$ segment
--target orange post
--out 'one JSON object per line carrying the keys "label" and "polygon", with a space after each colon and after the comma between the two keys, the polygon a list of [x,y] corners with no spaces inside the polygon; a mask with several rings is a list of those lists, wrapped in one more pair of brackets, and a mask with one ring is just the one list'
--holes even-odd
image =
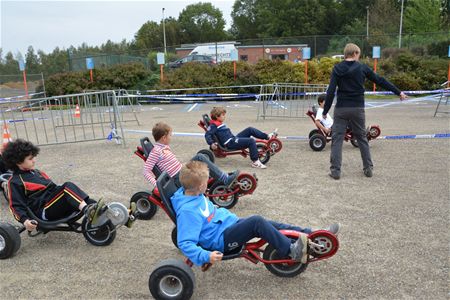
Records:
{"label": "orange post", "polygon": [[7,124],[5,120],[4,122],[3,129],[3,138],[2,149],[4,149],[9,142],[12,142],[12,138]]}
{"label": "orange post", "polygon": [[305,60],[305,83],[308,84],[308,60]]}
{"label": "orange post", "polygon": [[449,62],[448,73],[447,88],[450,88],[450,60]]}
{"label": "orange post", "polygon": [[160,64],[160,80],[162,83],[164,79],[163,64]]}
{"label": "orange post", "polygon": [[[377,70],[377,58],[375,58],[374,61],[374,71],[376,74]],[[373,83],[373,92],[377,91],[376,90],[376,85],[377,84]]]}
{"label": "orange post", "polygon": [[28,90],[26,76],[26,72],[24,69],[23,73],[24,87],[26,95],[26,98],[28,98]]}
{"label": "orange post", "polygon": [[90,81],[93,82],[93,71],[94,70],[90,69]]}
{"label": "orange post", "polygon": [[237,70],[236,62],[234,61],[233,60],[234,74],[234,80],[236,80],[236,76]]}

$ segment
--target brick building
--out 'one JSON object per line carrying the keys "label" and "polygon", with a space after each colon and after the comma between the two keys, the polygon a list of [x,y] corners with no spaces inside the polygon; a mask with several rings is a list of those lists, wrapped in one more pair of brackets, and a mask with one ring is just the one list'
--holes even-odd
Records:
{"label": "brick building", "polygon": [[[274,45],[240,45],[240,43],[234,42],[226,42],[226,44],[234,44],[238,52],[238,60],[242,61],[246,61],[250,63],[257,63],[261,59],[266,59],[275,60],[273,59],[288,60],[294,62],[301,60],[302,56],[302,48],[307,47],[307,44]],[[176,53],[178,57],[183,57],[187,55],[196,47],[202,45],[215,45],[215,43],[210,43],[208,44],[189,44],[183,45],[179,48],[176,48]],[[219,45],[223,43],[218,43]]]}

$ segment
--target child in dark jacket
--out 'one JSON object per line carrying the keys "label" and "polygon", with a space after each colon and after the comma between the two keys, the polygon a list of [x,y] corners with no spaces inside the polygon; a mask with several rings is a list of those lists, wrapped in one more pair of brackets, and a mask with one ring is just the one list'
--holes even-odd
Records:
{"label": "child in dark jacket", "polygon": [[231,131],[224,123],[226,115],[226,109],[222,107],[214,107],[211,111],[211,122],[205,134],[206,141],[214,151],[218,146],[214,139],[215,135],[218,139],[220,144],[230,150],[239,150],[249,148],[250,153],[250,157],[252,161],[252,167],[264,169],[267,167],[259,161],[259,157],[255,139],[251,137],[267,140],[277,135],[276,130],[269,134],[267,134],[253,127],[248,127],[235,136]]}
{"label": "child in dark jacket", "polygon": [[[305,233],[312,232],[311,228],[305,228],[271,221],[257,215],[246,218],[240,218],[225,208],[217,208],[203,195],[207,187],[208,175],[208,169],[206,164],[196,161],[191,161],[182,167],[180,174],[180,179],[182,186],[171,198],[177,221],[177,239],[180,250],[196,265],[202,265],[206,263],[213,264],[221,260],[223,255],[232,251],[254,238],[262,238],[276,248],[281,257],[289,256],[293,259],[305,263],[307,258],[307,237]],[[294,230],[301,233],[298,240],[294,243],[278,231],[282,229]],[[337,234],[339,227],[337,223],[325,229]]]}
{"label": "child in dark jacket", "polygon": [[72,182],[67,182],[59,186],[52,181],[47,174],[35,168],[35,161],[40,149],[30,142],[18,139],[13,142],[8,143],[3,152],[2,156],[7,168],[13,171],[13,176],[9,179],[7,187],[10,209],[16,219],[24,225],[28,231],[34,230],[38,225],[37,221],[32,219],[27,210],[29,207],[35,216],[44,220],[57,220],[68,216],[75,211],[84,211],[92,218],[96,216],[103,205],[89,198],[90,197]]}

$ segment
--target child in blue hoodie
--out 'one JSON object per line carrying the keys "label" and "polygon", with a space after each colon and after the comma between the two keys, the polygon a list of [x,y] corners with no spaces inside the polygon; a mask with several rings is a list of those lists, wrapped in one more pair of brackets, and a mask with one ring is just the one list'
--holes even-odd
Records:
{"label": "child in blue hoodie", "polygon": [[[246,218],[240,218],[225,208],[216,208],[204,195],[207,187],[208,175],[208,169],[205,163],[197,161],[191,161],[182,167],[180,174],[180,180],[182,187],[170,198],[176,215],[178,232],[177,236],[179,248],[193,263],[200,266],[206,263],[213,264],[221,260],[223,255],[243,246],[246,242],[254,238],[262,238],[275,247],[282,257],[288,257],[306,264],[307,258],[307,233],[312,232],[311,228],[305,228],[271,221],[257,215]],[[301,232],[299,239],[293,243],[290,239],[279,232],[282,228]],[[336,234],[339,229],[339,224],[334,224],[327,229]]]}

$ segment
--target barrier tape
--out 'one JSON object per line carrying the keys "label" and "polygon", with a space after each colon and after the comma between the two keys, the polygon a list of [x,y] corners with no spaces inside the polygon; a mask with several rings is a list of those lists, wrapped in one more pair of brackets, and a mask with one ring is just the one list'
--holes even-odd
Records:
{"label": "barrier tape", "polygon": [[[383,136],[376,138],[379,139],[393,140],[412,139],[430,139],[437,138],[435,139],[446,138],[450,138],[450,133],[436,133],[438,134],[433,134],[411,135],[399,135]],[[204,137],[204,133],[199,133],[177,132],[173,132],[173,136],[196,137]],[[278,136],[279,139],[292,140],[309,140],[308,136]],[[151,134],[151,131],[141,130],[124,129],[125,132],[145,134]]]}

